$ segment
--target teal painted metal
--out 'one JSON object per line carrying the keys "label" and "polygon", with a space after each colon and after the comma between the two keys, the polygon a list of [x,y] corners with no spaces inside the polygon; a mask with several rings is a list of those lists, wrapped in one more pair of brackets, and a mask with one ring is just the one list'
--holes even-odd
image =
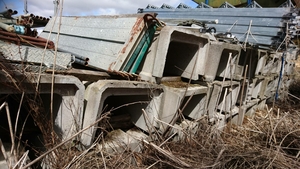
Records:
{"label": "teal painted metal", "polygon": [[15,33],[23,35],[25,34],[25,27],[23,26],[17,25],[13,25],[14,29],[15,29]]}
{"label": "teal painted metal", "polygon": [[147,40],[150,36],[149,33],[150,35],[150,31],[154,26],[155,25],[151,26],[150,26],[145,33],[140,42],[134,51],[129,60],[126,64],[123,70],[123,71],[128,72],[130,71],[130,69],[136,60],[139,55],[141,54],[141,50],[143,49],[144,45],[147,41]]}
{"label": "teal painted metal", "polygon": [[136,73],[137,70],[141,62],[148,50],[150,46],[154,36],[156,29],[157,25],[156,27],[155,25],[147,30],[149,30],[148,36],[147,34],[147,38],[137,58],[130,71],[130,73]]}

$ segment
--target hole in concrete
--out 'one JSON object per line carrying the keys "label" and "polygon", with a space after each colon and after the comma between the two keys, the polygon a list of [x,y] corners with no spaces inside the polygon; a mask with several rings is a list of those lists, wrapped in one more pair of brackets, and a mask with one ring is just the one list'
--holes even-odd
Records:
{"label": "hole in concrete", "polygon": [[[30,150],[29,153],[29,158],[32,160],[38,156],[34,153],[37,151],[44,151],[43,135],[37,124],[39,123],[43,123],[43,121],[36,121],[31,115],[32,110],[28,103],[28,99],[34,98],[34,94],[27,94],[24,98],[20,111],[17,128],[15,143],[21,142],[22,147],[25,147],[26,150]],[[18,110],[22,95],[20,94],[0,94],[0,104],[1,106],[4,102],[8,103],[10,115],[12,123],[13,129],[14,130],[16,122]],[[0,112],[0,125],[1,141],[11,144],[8,120],[6,111],[3,108]],[[50,94],[40,94],[41,102],[36,104],[40,106],[37,108],[39,113],[45,113],[46,118],[50,118]],[[54,94],[54,106],[53,110],[54,114],[54,118],[56,117],[60,106],[62,101],[62,97],[58,94]],[[20,138],[21,131],[23,136]],[[25,123],[23,131],[22,132],[22,128]]]}
{"label": "hole in concrete", "polygon": [[193,64],[194,65],[193,63],[189,63],[192,61],[193,57],[195,57],[199,49],[199,46],[195,44],[186,43],[175,41],[171,41],[169,45],[168,51],[166,59],[166,62],[164,70],[163,76],[181,76],[189,65]]}
{"label": "hole in concrete", "polygon": [[106,98],[103,105],[103,112],[106,112],[113,109],[117,108],[116,110],[112,111],[110,117],[109,121],[110,125],[104,127],[108,130],[114,130],[118,129],[127,130],[133,127],[134,127],[134,121],[135,123],[142,114],[143,114],[142,109],[144,109],[148,106],[149,102],[150,99],[148,95],[125,95],[119,96],[114,95]]}
{"label": "hole in concrete", "polygon": [[[247,73],[246,77],[249,78],[253,78],[255,77],[255,73],[257,66],[258,62],[260,58],[261,57],[267,54],[268,53],[262,52],[261,51],[260,55],[259,57],[259,53],[256,51],[250,49],[246,51],[246,52],[242,50],[241,53],[240,59],[239,61],[239,65],[244,65],[243,77],[245,73],[245,68],[247,64],[248,66]],[[258,75],[261,75],[261,72],[258,72]]]}

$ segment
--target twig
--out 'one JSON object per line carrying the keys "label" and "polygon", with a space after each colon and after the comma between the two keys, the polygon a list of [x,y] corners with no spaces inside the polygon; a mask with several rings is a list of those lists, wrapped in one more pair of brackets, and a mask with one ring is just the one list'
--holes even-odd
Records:
{"label": "twig", "polygon": [[225,91],[222,103],[220,110],[220,113],[222,113],[224,104],[225,104],[227,93],[228,89],[226,87]]}
{"label": "twig", "polygon": [[155,165],[159,162],[162,162],[159,160],[157,161],[156,162],[152,164],[148,167],[145,169],[149,169]]}
{"label": "twig", "polygon": [[[241,107],[243,106],[243,98],[244,90],[246,79],[246,77],[248,69],[248,65],[246,65],[245,70],[243,82],[242,87],[241,95],[240,99],[240,103],[238,117],[238,121],[242,122],[242,121],[244,117],[244,115],[242,115],[242,111]],[[242,123],[241,124],[242,126]]]}
{"label": "twig", "polygon": [[151,129],[152,128],[155,132],[156,134],[157,132],[157,136],[162,140],[164,138],[162,138],[160,133],[158,133],[157,129],[151,124],[151,128],[148,126],[147,120],[150,124],[151,122],[148,115],[144,109],[142,109],[142,110],[144,117],[145,122],[147,127],[149,131],[150,138],[155,139],[151,137],[152,135]]}
{"label": "twig", "polygon": [[273,136],[273,138],[275,143],[276,143],[276,138],[274,134],[274,130],[273,126],[272,117],[270,113],[271,113],[272,109],[272,107],[269,111],[268,109],[267,111],[269,118],[269,120],[272,131],[269,141],[270,144]]}
{"label": "twig", "polygon": [[295,98],[300,101],[300,98],[296,96],[291,94],[292,93],[286,93],[289,95]]}
{"label": "twig", "polygon": [[15,124],[15,128],[14,133],[18,132],[17,131],[17,128],[18,122],[20,111],[23,101],[25,92],[23,90],[22,94],[19,106],[18,110]]}
{"label": "twig", "polygon": [[95,147],[97,144],[93,144],[93,145],[84,151],[78,156],[75,156],[69,164],[65,167],[63,168],[65,169],[69,169],[76,160],[77,160],[88,153],[91,149]]}
{"label": "twig", "polygon": [[[5,148],[2,142],[1,137],[0,140],[0,146],[2,154],[3,154],[4,158],[6,161],[8,168],[11,168],[11,164],[10,160],[9,160],[5,150]],[[1,111],[1,107],[0,109]]]}
{"label": "twig", "polygon": [[11,138],[12,145],[10,153],[11,153],[11,154],[14,158],[13,164],[14,163],[17,161],[17,160],[15,148],[15,141],[14,136],[15,136],[14,134],[11,120],[9,108],[8,104],[6,102],[2,103],[5,104],[6,112],[8,121],[10,134]]}
{"label": "twig", "polygon": [[103,161],[104,169],[106,169],[106,165],[105,160],[103,154],[103,153],[104,152],[100,151],[101,155]]}
{"label": "twig", "polygon": [[28,149],[22,156],[19,160],[15,165],[13,168],[14,169],[17,167],[19,168],[23,166],[27,159],[27,158],[29,151]]}
{"label": "twig", "polygon": [[[226,149],[223,147],[221,151],[219,153],[216,160],[215,159],[215,164],[218,162],[221,157],[223,153]],[[213,168],[215,168],[214,166]]]}
{"label": "twig", "polygon": [[51,92],[50,113],[50,117],[52,130],[50,131],[54,131],[54,124],[53,109],[54,105],[53,101],[54,97],[54,87],[55,73],[56,61],[57,55],[58,43],[60,34],[61,22],[63,6],[63,0],[61,0],[60,3],[61,3],[60,6],[60,15],[58,27],[58,31],[56,39],[55,51],[53,64],[53,68],[51,84]]}
{"label": "twig", "polygon": [[[14,137],[16,137],[17,130],[18,122],[19,117],[21,108],[23,101],[25,92],[23,90],[22,94],[21,99],[20,101],[18,110],[16,119],[15,124]],[[19,146],[17,146],[16,151],[20,150],[19,149],[18,150]],[[19,142],[20,144],[20,141]]]}
{"label": "twig", "polygon": [[226,76],[228,69],[229,66],[228,66],[230,62],[231,58],[231,55],[229,55],[227,62],[225,71],[221,86],[221,89],[217,96],[217,99],[215,108],[213,113],[217,112],[218,107],[218,103],[219,103],[223,88],[224,88],[224,84],[225,82]]}
{"label": "twig", "polygon": [[162,154],[166,157],[173,161],[173,162],[185,167],[190,168],[191,166],[178,158],[172,154],[173,153],[167,151],[152,143],[146,142],[148,141],[143,140],[143,142],[151,146],[156,149],[156,150]]}
{"label": "twig", "polygon": [[29,113],[28,113],[25,119],[20,133],[19,140],[17,147],[17,149],[18,151],[21,143],[21,141],[22,135],[25,128],[25,125],[29,116]]}

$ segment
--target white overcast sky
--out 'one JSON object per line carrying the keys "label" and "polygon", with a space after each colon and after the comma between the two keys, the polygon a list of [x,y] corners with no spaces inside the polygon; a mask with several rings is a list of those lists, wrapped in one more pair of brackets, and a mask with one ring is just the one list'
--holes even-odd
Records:
{"label": "white overcast sky", "polygon": [[[63,4],[63,15],[75,16],[90,15],[99,15],[130,14],[137,13],[137,8],[145,8],[149,4],[160,7],[164,3],[176,7],[177,7],[181,2],[195,8],[196,4],[191,0],[163,0],[165,1],[157,0],[64,0],[60,0]],[[33,13],[33,14],[41,16],[48,17],[53,15],[54,6],[53,4],[53,0],[27,0],[27,4],[29,13]],[[17,14],[23,14],[24,4],[24,0],[0,0],[1,6],[1,11],[4,11],[6,7],[9,9],[17,10],[19,13]]]}

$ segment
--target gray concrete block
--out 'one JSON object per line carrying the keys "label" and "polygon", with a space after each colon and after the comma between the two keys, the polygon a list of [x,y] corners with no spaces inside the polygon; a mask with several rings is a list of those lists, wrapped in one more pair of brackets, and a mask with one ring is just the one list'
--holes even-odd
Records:
{"label": "gray concrete block", "polygon": [[[54,118],[54,129],[56,133],[60,135],[63,140],[68,138],[74,134],[82,128],[83,109],[84,93],[84,85],[76,77],[64,75],[54,75],[54,105],[53,110]],[[46,74],[42,74],[40,78],[39,85],[39,93],[43,103],[46,114],[50,114],[51,88],[52,79],[52,75]],[[7,85],[12,83],[6,78],[2,78],[0,74],[0,94],[23,94],[13,89]],[[28,81],[23,81],[23,86],[32,86],[36,85],[38,80],[38,74],[26,74]],[[26,88],[26,95],[31,95],[35,94],[35,88],[31,87]]]}
{"label": "gray concrete block", "polygon": [[270,77],[265,79],[264,83],[265,89],[264,93],[264,97],[271,97],[275,95],[278,85],[279,76],[272,76]]}
{"label": "gray concrete block", "polygon": [[249,93],[250,97],[250,100],[260,98],[260,99],[264,98],[264,93],[266,89],[266,88],[265,84],[271,80],[271,78],[263,76],[256,76],[253,80],[254,83],[251,85],[253,85],[251,93]]}
{"label": "gray concrete block", "polygon": [[[159,127],[155,120],[158,116],[159,106],[160,108],[161,89],[159,85],[154,84],[150,84],[146,82],[129,81],[111,80],[100,80],[97,82],[93,83],[87,87],[85,94],[86,106],[84,119],[83,124],[84,128],[94,123],[100,116],[103,112],[109,111],[119,113],[126,112],[131,115],[131,121],[138,127],[146,131],[151,132],[151,127],[149,130],[148,126]],[[91,145],[98,127],[94,126],[83,132],[81,139],[82,143],[87,146]],[[144,116],[142,109],[144,109],[147,115],[147,117]],[[120,107],[113,111],[111,110],[118,107]]]}
{"label": "gray concrete block", "polygon": [[[207,61],[206,62],[206,71],[204,75],[205,79],[208,79],[205,81],[210,81],[214,80],[216,76],[224,78],[240,80],[242,76],[243,72],[243,65],[240,65],[239,62],[241,51],[241,46],[234,44],[227,43],[221,42],[212,42],[210,48]],[[227,65],[230,52],[231,54],[231,62]]]}
{"label": "gray concrete block", "polygon": [[294,74],[294,69],[296,65],[296,61],[294,60],[286,60],[284,64],[283,75],[287,75],[286,76]]}
{"label": "gray concrete block", "polygon": [[187,78],[190,78],[194,80],[198,80],[198,75],[203,75],[205,71],[205,67],[208,50],[209,37],[207,35],[200,33],[198,29],[186,28],[184,27],[166,26],[162,28],[158,42],[158,46],[154,63],[155,67],[152,73],[154,77],[160,78],[164,76],[179,76]]}
{"label": "gray concrete block", "polygon": [[280,71],[281,67],[281,58],[282,54],[280,53],[271,53],[273,54],[269,54],[262,56],[263,57],[259,60],[263,59],[264,60],[262,64],[261,63],[259,67],[257,67],[255,75],[269,75],[276,74],[278,75]]}
{"label": "gray concrete block", "polygon": [[[213,87],[212,91],[208,105],[208,114],[210,119],[214,117],[216,113],[217,112],[222,111],[226,112],[230,112],[234,107],[237,102],[238,97],[240,89],[240,82],[236,81],[224,81],[223,87],[222,85],[222,81],[215,81],[212,83]],[[226,89],[227,91],[226,96],[225,93]],[[224,100],[224,96],[225,94],[225,98]]]}
{"label": "gray concrete block", "polygon": [[[209,91],[208,87],[195,84],[190,84],[190,85],[186,90],[186,87],[176,87],[176,82],[169,82],[168,84],[164,83],[163,86],[163,95],[160,109],[159,114],[159,119],[166,123],[170,123],[173,119],[177,117],[178,111],[179,109],[183,110],[182,113],[187,116],[193,119],[197,119],[204,115],[206,113],[207,95]],[[166,131],[165,130],[167,126],[166,125],[162,123],[160,127],[161,132],[162,131]],[[183,109],[184,105],[186,105],[187,106]],[[183,84],[187,85],[187,83]],[[191,98],[190,100],[188,99]]]}

